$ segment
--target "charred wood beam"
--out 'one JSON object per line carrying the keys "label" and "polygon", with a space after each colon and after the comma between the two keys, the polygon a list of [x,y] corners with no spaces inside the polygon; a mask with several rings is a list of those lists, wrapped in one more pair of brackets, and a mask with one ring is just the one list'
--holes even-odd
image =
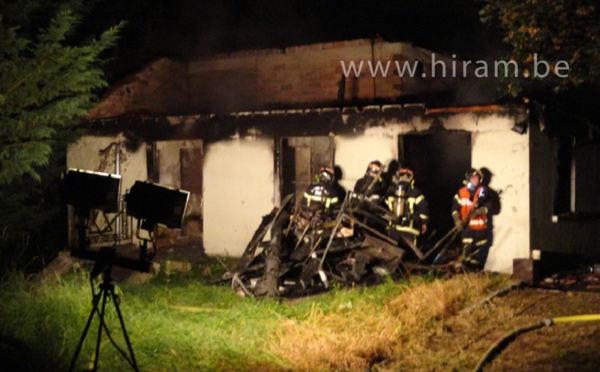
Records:
{"label": "charred wood beam", "polygon": [[292,193],[283,200],[279,209],[274,208],[269,215],[264,216],[261,223],[255,232],[252,238],[247,246],[236,267],[235,272],[241,272],[247,269],[255,255],[256,249],[261,242],[268,231],[278,219],[282,212],[293,197],[295,195]]}
{"label": "charred wood beam", "polygon": [[327,279],[322,277],[326,276],[322,273],[323,264],[330,248],[333,240],[341,223],[343,219],[345,214],[344,212],[348,205],[350,198],[351,200],[351,196],[349,193],[344,200],[339,211],[337,216],[335,226],[332,231],[330,236],[326,247],[322,257],[319,264],[319,273],[324,282],[325,286],[328,287]]}
{"label": "charred wood beam", "polygon": [[[345,217],[349,219],[358,225],[367,230],[373,234],[393,244],[396,244],[396,241],[390,238],[374,229],[359,221],[355,218],[346,214]],[[417,256],[419,260],[423,260],[424,256],[421,250],[410,240],[406,237],[402,236],[401,237],[403,241]]]}
{"label": "charred wood beam", "polygon": [[368,231],[374,235],[392,244],[396,244],[395,240],[383,234],[369,226],[361,222],[352,216],[343,213],[343,217],[348,220],[361,227]]}
{"label": "charred wood beam", "polygon": [[[387,218],[383,218],[374,215],[366,211],[362,208],[355,208],[352,212],[356,214],[360,214],[370,219],[378,222],[383,223],[382,220],[386,221],[388,217],[391,220],[396,219],[396,217],[392,212],[378,204],[372,201],[367,198],[361,197],[356,197],[356,194],[352,195],[361,202],[378,211],[386,216]],[[421,250],[409,239],[405,236],[401,236],[402,241],[415,253],[419,260],[423,260],[425,257]],[[371,232],[376,231],[371,228]],[[362,224],[362,228],[366,225]],[[393,244],[397,243],[394,240]],[[382,234],[377,236],[383,236]]]}
{"label": "charred wood beam", "polygon": [[[350,251],[354,249],[359,248],[363,245],[363,241],[361,239],[361,241],[349,243],[346,241],[342,242],[339,244],[332,244],[327,252],[332,253],[343,253],[347,251]],[[323,249],[316,249],[314,253],[319,256],[325,252],[325,248],[321,248]]]}
{"label": "charred wood beam", "polygon": [[304,266],[299,278],[300,283],[304,289],[307,289],[312,279],[317,273],[319,269],[319,260],[315,259],[310,259]]}
{"label": "charred wood beam", "polygon": [[357,214],[365,217],[370,220],[374,221],[381,225],[386,226],[388,225],[389,221],[385,219],[368,212],[362,209],[357,209],[352,212],[353,214]]}
{"label": "charred wood beam", "polygon": [[277,218],[271,229],[271,238],[265,263],[265,270],[261,279],[259,281],[255,293],[258,296],[275,297],[279,296],[279,279],[281,259],[283,228],[283,222],[286,221],[282,218]]}
{"label": "charred wood beam", "polygon": [[245,296],[249,296],[253,297],[253,295],[249,289],[244,285],[243,281],[239,278],[239,273],[238,275],[237,273],[233,275],[232,280],[232,289],[240,288],[240,289]]}
{"label": "charred wood beam", "polygon": [[256,250],[258,246],[263,239],[272,223],[275,219],[278,209],[274,208],[269,214],[262,217],[262,221],[244,251],[238,262],[234,271],[238,273],[246,270],[253,259],[255,255]]}

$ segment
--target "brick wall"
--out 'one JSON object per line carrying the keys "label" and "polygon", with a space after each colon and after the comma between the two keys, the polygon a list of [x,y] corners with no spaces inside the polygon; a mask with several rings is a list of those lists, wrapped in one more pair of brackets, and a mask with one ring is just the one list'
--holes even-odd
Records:
{"label": "brick wall", "polygon": [[[192,61],[189,66],[191,107],[200,112],[221,112],[245,110],[257,110],[271,108],[310,107],[316,105],[335,105],[347,102],[369,102],[374,97],[393,100],[406,93],[402,88],[402,79],[396,76],[391,67],[386,78],[380,76],[373,79],[366,64],[369,60],[391,61],[395,56],[402,55],[413,57],[415,53],[413,47],[404,43],[388,43],[377,41],[373,45],[370,39],[357,40],[316,44],[293,47],[282,50],[259,51],[217,56],[207,59]],[[344,78],[341,60],[347,64],[351,61],[364,63],[363,72],[359,77]],[[232,79],[238,84],[231,84]],[[230,91],[235,85],[234,92]]]}
{"label": "brick wall", "polygon": [[89,114],[89,119],[105,118],[134,113],[153,114],[186,112],[189,108],[187,64],[173,61],[166,58],[162,58],[150,63],[147,67],[112,86],[105,94],[101,101]]}
{"label": "brick wall", "polygon": [[[371,102],[375,99],[391,101],[410,95],[437,92],[451,89],[451,82],[431,79],[399,77],[393,63],[394,59],[413,61],[420,60],[427,66],[431,58],[431,52],[405,43],[390,43],[379,40],[360,39],[356,40],[315,44],[278,49],[248,51],[225,54],[189,61],[186,65],[163,59],[155,62],[126,81],[119,83],[92,113],[93,118],[116,116],[128,113],[171,114],[216,113],[284,108],[306,108]],[[371,60],[392,63],[385,78],[379,73],[374,79],[367,64]],[[358,63],[363,62],[363,70],[360,76],[344,77],[341,61]]]}

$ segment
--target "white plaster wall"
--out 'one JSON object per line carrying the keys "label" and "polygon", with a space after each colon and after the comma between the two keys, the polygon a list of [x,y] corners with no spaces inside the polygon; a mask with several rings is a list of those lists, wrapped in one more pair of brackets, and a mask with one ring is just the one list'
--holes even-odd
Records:
{"label": "white plaster wall", "polygon": [[[103,156],[99,154],[99,151],[108,147],[111,143],[119,140],[124,144],[124,138],[120,135],[116,136],[104,136],[100,137],[94,136],[84,136],[77,142],[69,146],[67,154],[67,167],[73,168],[110,173],[115,173],[115,157],[114,148],[107,154]],[[133,153],[127,151],[123,145],[121,150],[120,173],[122,177],[121,188],[121,195],[132,186],[136,180],[146,181],[147,177],[146,154],[146,147],[143,142],[142,145]]]}
{"label": "white plaster wall", "polygon": [[231,140],[207,145],[205,149],[203,184],[204,208],[204,242],[206,254],[241,256],[254,232],[261,222],[261,217],[271,211],[274,206],[274,156],[272,140]]}
{"label": "white plaster wall", "polygon": [[[277,198],[274,174],[273,140],[235,139],[208,145],[205,149],[203,176],[204,214],[204,241],[206,253],[223,255],[240,256],[264,215],[272,209]],[[492,271],[512,272],[514,258],[529,257],[529,134],[520,135],[510,130],[515,121],[505,115],[490,115],[485,117],[468,114],[450,115],[444,122],[445,129],[466,130],[472,132],[472,164],[476,167],[487,167],[493,174],[490,187],[501,193],[502,209],[500,215],[494,217],[494,242],[485,268]],[[395,123],[369,130],[362,136],[335,136],[335,165],[342,167],[343,177],[339,184],[351,191],[356,181],[363,176],[367,164],[373,160],[379,160],[386,166],[397,157],[397,136],[414,129],[426,129],[429,123]],[[87,136],[69,147],[67,162],[69,167],[114,173],[114,152],[102,158],[98,152],[120,137],[93,137]],[[161,183],[178,187],[180,178],[179,171],[179,147],[183,141],[169,141],[158,145],[161,153],[161,168]],[[137,180],[146,180],[146,152],[143,144],[135,153],[124,153],[121,164],[122,184],[122,194]]]}
{"label": "white plaster wall", "polygon": [[[516,120],[505,115],[480,116],[471,114],[450,115],[444,122],[445,129],[472,131],[472,165],[479,168],[486,167],[493,173],[490,187],[502,193],[500,197],[502,204],[501,214],[494,216],[494,240],[486,266],[487,270],[512,273],[513,259],[529,257],[530,236],[529,227],[529,134],[520,135],[510,130]],[[412,130],[420,131],[428,128],[429,122],[416,122],[412,123],[395,123],[370,129],[361,137],[339,136],[335,138],[335,163],[343,169],[344,177],[339,183],[350,191],[356,180],[363,176],[367,164],[376,158],[387,166],[391,160],[397,159],[397,136]]]}
{"label": "white plaster wall", "polygon": [[397,159],[397,137],[392,135],[379,133],[371,136],[367,135],[354,137],[346,136],[339,136],[335,138],[335,165],[340,166],[343,172],[343,178],[338,182],[347,190],[352,191],[357,180],[363,177],[368,164],[372,161],[379,160],[386,167],[393,160]]}
{"label": "white plaster wall", "polygon": [[[77,142],[69,146],[67,154],[67,167],[72,168],[116,174],[115,161],[115,147],[105,154],[100,155],[99,151],[105,149],[113,142],[119,141],[124,144],[125,140],[121,134],[114,136],[84,136]],[[130,189],[137,180],[145,181],[147,177],[146,152],[146,146],[143,142],[140,147],[133,152],[128,152],[123,145],[121,148],[120,165],[121,185],[120,194],[123,195]],[[137,243],[135,228],[137,221],[133,219],[132,224],[133,228],[132,235],[133,242]],[[97,224],[102,227],[105,225],[103,218],[98,217]],[[68,239],[72,242],[72,236]],[[72,234],[73,230],[68,233]]]}
{"label": "white plaster wall", "polygon": [[477,168],[486,167],[493,173],[489,187],[500,193],[501,207],[500,215],[494,216],[494,239],[486,265],[487,270],[512,273],[513,267],[513,258],[528,258],[530,246],[529,162],[529,134],[520,135],[510,130],[514,122],[506,118],[492,118],[486,120],[494,121],[499,130],[487,132],[474,132],[472,136],[472,165]]}

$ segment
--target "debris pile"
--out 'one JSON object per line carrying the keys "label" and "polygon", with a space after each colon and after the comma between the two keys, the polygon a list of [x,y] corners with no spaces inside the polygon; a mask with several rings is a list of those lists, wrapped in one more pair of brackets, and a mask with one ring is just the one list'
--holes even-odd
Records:
{"label": "debris pile", "polygon": [[280,206],[264,217],[247,246],[235,269],[225,274],[224,279],[230,280],[235,291],[244,296],[265,296],[270,297],[303,295],[327,290],[335,282],[347,285],[357,283],[375,283],[384,277],[406,268],[407,260],[420,262],[427,257],[407,238],[399,244],[385,234],[385,229],[393,215],[385,208],[357,194],[349,193],[339,208],[328,213],[307,209],[300,202],[292,203],[295,194],[288,195]]}
{"label": "debris pile", "polygon": [[570,290],[600,291],[600,265],[597,264],[592,267],[585,267],[577,270],[573,270],[555,273],[547,277],[539,283],[540,287],[549,289]]}

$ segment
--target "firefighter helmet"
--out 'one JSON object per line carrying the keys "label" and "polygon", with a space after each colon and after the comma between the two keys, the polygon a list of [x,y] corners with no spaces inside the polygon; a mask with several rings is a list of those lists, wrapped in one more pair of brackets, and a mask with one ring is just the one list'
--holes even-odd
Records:
{"label": "firefighter helmet", "polygon": [[367,177],[368,176],[377,177],[381,174],[382,163],[376,160],[369,163],[366,172]]}
{"label": "firefighter helmet", "polygon": [[332,183],[334,181],[335,175],[333,169],[327,166],[324,166],[320,168],[317,176],[318,182]]}
{"label": "firefighter helmet", "polygon": [[408,168],[400,168],[397,172],[397,177],[396,175],[397,181],[398,183],[403,182],[410,183],[414,180],[414,175],[413,171]]}
{"label": "firefighter helmet", "polygon": [[484,178],[483,174],[480,170],[475,168],[471,168],[466,173],[464,182],[470,190],[473,186],[470,181],[470,178],[474,176],[478,176],[479,180],[479,184],[481,184],[482,183]]}

